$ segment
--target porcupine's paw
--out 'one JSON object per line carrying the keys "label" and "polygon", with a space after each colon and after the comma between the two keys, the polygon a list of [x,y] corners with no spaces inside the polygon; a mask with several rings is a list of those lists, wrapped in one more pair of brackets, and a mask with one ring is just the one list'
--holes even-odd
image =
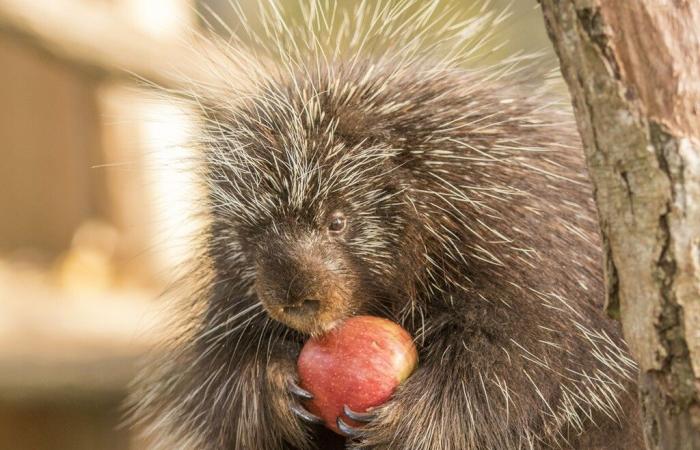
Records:
{"label": "porcupine's paw", "polygon": [[[340,430],[348,438],[346,450],[393,449],[405,449],[401,445],[404,436],[397,434],[399,430],[396,421],[399,416],[411,414],[413,412],[400,402],[391,399],[386,403],[367,413],[357,413],[345,407],[344,415],[351,419],[354,426],[347,423],[344,417],[337,419],[337,425]],[[414,432],[420,433],[419,429]]]}
{"label": "porcupine's paw", "polygon": [[[351,439],[356,439],[361,438],[364,434],[363,430],[361,426],[369,423],[376,419],[377,415],[374,411],[364,412],[358,412],[354,411],[346,405],[343,405],[343,413],[346,418],[341,417],[337,417],[336,424],[341,433],[342,433],[347,437]],[[356,427],[353,422],[360,424]],[[346,420],[351,418],[351,421]]]}
{"label": "porcupine's paw", "polygon": [[290,404],[290,410],[295,416],[305,423],[311,425],[319,425],[323,423],[322,419],[306,409],[301,402],[305,400],[313,400],[313,395],[309,392],[301,387],[293,380],[289,380],[287,387],[288,391],[292,396],[294,400]]}
{"label": "porcupine's paw", "polygon": [[[354,411],[345,404],[343,410],[344,417],[336,417],[336,424],[340,432],[346,437],[352,439],[360,438],[363,434],[361,426],[370,422],[377,417],[374,412],[358,412]],[[305,408],[301,402],[313,399],[313,394],[302,388],[294,381],[288,382],[288,391],[298,401],[292,402],[290,408],[293,414],[305,423],[312,425],[322,425],[324,422],[322,418],[312,413]]]}
{"label": "porcupine's paw", "polygon": [[[430,431],[434,429],[448,429],[452,427],[462,430],[453,419],[448,426],[444,420],[447,416],[443,414],[445,410],[440,403],[441,397],[432,395],[430,380],[437,379],[434,373],[423,367],[418,369],[400,385],[387,402],[372,409],[369,413],[370,417],[359,416],[363,423],[353,429],[354,433],[347,441],[347,450],[445,450],[444,441],[435,433]],[[450,450],[471,448],[467,445],[449,447]],[[346,411],[345,415],[351,417],[352,411]]]}
{"label": "porcupine's paw", "polygon": [[[299,395],[294,393],[290,387],[292,383],[297,378],[294,358],[287,357],[293,350],[288,349],[280,357],[272,358],[266,364],[266,374],[267,382],[262,388],[267,397],[261,400],[265,405],[265,416],[269,421],[261,432],[268,436],[278,436],[292,448],[308,450],[315,447],[312,442],[314,432],[308,427],[309,420],[302,420],[296,412],[297,407],[301,407]],[[244,447],[248,448],[264,448],[262,447]]]}

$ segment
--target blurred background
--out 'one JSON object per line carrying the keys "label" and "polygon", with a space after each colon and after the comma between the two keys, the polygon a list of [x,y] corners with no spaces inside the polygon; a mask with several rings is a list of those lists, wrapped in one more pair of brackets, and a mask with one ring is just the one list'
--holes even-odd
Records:
{"label": "blurred background", "polygon": [[[240,19],[228,2],[239,3],[242,10],[256,11],[257,0],[0,0],[0,450],[148,449],[148,445],[120,424],[122,401],[142,355],[159,339],[167,339],[168,307],[158,298],[190,251],[186,240],[200,226],[192,214],[198,193],[187,162],[193,151],[187,148],[187,137],[195,128],[181,109],[149,92],[137,79],[144,78],[177,89],[178,74],[200,77],[191,41],[192,31],[202,27],[199,12],[208,17],[211,10],[233,25]],[[491,1],[486,7],[501,10],[510,4],[512,14],[497,34],[505,44],[492,58],[520,51],[545,53],[542,62],[556,67],[535,0]],[[472,0],[448,0],[443,3],[476,11]],[[347,0],[342,5],[351,9],[355,2]]]}

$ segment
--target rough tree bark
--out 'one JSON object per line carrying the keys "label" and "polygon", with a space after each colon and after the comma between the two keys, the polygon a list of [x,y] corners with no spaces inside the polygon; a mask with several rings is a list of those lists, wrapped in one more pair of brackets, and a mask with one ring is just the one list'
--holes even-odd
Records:
{"label": "rough tree bark", "polygon": [[605,249],[608,312],[621,320],[626,339],[640,366],[640,395],[644,417],[645,435],[649,449],[700,449],[700,10],[700,0],[539,0],[549,35],[559,56],[562,72],[569,86],[592,180],[594,184]]}

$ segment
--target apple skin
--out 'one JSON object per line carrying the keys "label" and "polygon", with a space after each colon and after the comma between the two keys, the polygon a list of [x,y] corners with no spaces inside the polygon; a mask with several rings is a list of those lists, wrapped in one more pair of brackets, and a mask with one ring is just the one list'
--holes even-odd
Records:
{"label": "apple skin", "polygon": [[418,362],[417,350],[409,333],[399,325],[386,319],[370,316],[356,316],[348,319],[325,335],[307,340],[299,355],[297,366],[301,386],[313,395],[313,400],[304,402],[306,409],[323,419],[327,427],[340,434],[336,424],[337,417],[342,417],[344,422],[352,426],[362,426],[357,422],[353,421],[343,414],[343,404],[356,412],[365,412],[388,401],[396,387],[412,373]]}

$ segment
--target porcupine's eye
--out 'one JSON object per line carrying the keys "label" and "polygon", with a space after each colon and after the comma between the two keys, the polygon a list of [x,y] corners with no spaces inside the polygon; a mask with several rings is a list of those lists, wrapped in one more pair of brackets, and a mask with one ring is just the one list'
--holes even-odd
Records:
{"label": "porcupine's eye", "polygon": [[328,225],[328,229],[329,233],[334,234],[339,234],[343,232],[346,226],[346,217],[341,213],[337,212],[332,214]]}

